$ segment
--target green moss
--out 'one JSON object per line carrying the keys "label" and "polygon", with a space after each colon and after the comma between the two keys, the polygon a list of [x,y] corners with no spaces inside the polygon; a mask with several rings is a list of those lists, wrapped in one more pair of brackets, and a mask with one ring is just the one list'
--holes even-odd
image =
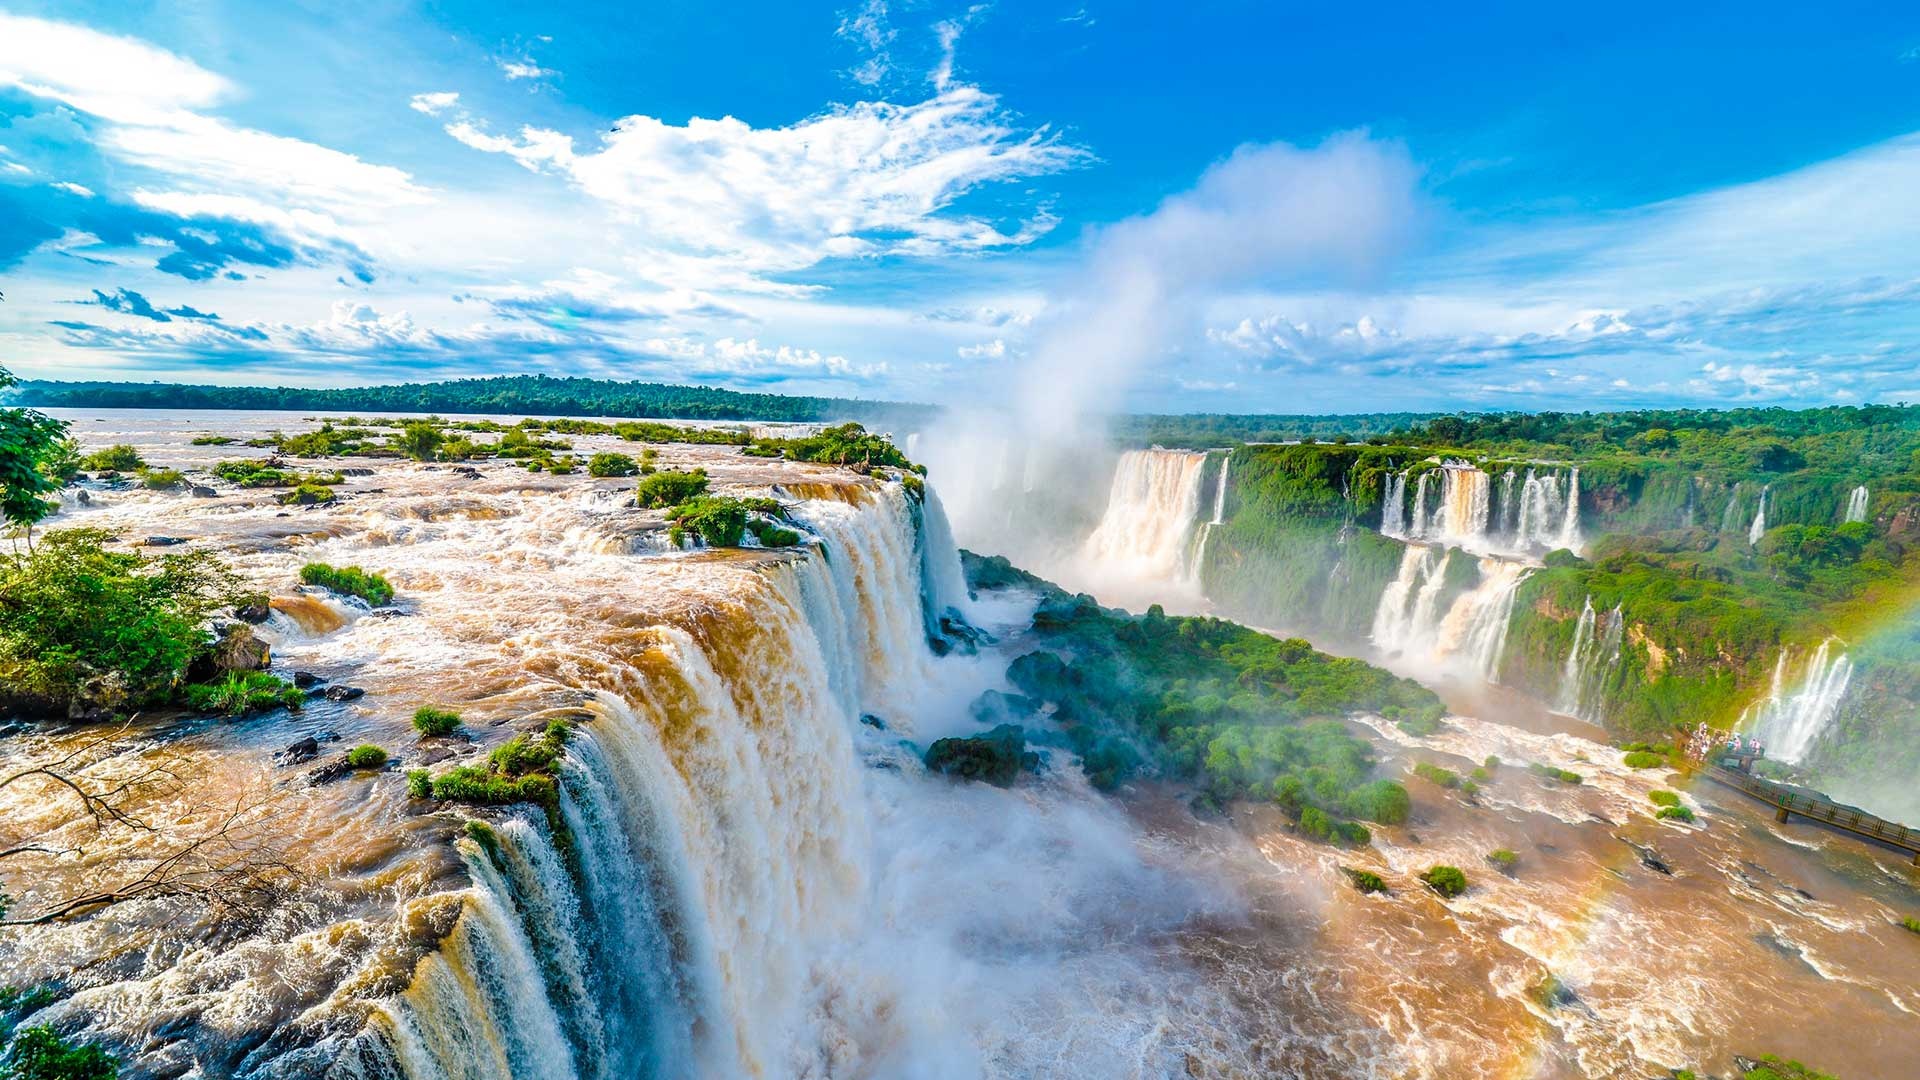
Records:
{"label": "green moss", "polygon": [[336,501],[336,496],[331,487],[319,484],[303,482],[278,496],[278,501],[285,505],[316,505]]}
{"label": "green moss", "polygon": [[1920,918],[1916,918],[1911,916],[1901,918],[1899,925],[1908,931],[1920,936]]}
{"label": "green moss", "polygon": [[360,598],[377,607],[390,603],[395,592],[391,584],[381,573],[367,571],[358,566],[335,567],[324,563],[315,562],[304,565],[300,572],[300,580],[307,585],[323,587],[335,592]]}
{"label": "green moss", "polygon": [[422,736],[447,736],[461,726],[462,719],[459,713],[428,706],[423,706],[416,710],[412,718],[412,725]]}
{"label": "green moss", "polygon": [[923,757],[928,771],[958,779],[984,782],[1001,787],[1009,787],[1023,770],[1030,771],[1039,767],[1038,754],[1026,750],[1025,732],[1017,724],[1002,724],[979,737],[951,737],[935,740]]}
{"label": "green moss", "polygon": [[357,769],[374,769],[385,765],[389,756],[383,748],[370,744],[363,744],[350,749],[345,756],[348,765]]}

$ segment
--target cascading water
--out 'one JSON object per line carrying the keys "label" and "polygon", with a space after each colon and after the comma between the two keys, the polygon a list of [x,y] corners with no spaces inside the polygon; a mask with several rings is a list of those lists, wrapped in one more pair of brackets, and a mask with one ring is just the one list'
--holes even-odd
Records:
{"label": "cascading water", "polygon": [[1561,713],[1590,719],[1599,707],[1602,688],[1607,674],[1619,661],[1624,635],[1623,608],[1618,604],[1601,618],[1595,610],[1588,596],[1576,623],[1575,636],[1563,667],[1561,684],[1554,706]]}
{"label": "cascading water", "polygon": [[1211,525],[1223,524],[1231,461],[1231,453],[1223,456],[1213,499]]}
{"label": "cascading water", "polygon": [[1405,496],[1406,472],[1388,473],[1384,479],[1382,517],[1380,530],[1383,535],[1396,538],[1404,538],[1407,534]]}
{"label": "cascading water", "polygon": [[1490,681],[1497,679],[1518,586],[1532,569],[1523,563],[1492,557],[1478,559],[1478,582],[1458,594],[1442,610],[1441,598],[1446,589],[1446,567],[1451,557],[1446,548],[1408,545],[1396,576],[1383,592],[1373,620],[1372,642],[1384,653]]}
{"label": "cascading water", "polygon": [[1857,523],[1866,522],[1869,508],[1869,488],[1865,485],[1858,485],[1850,492],[1843,518],[1843,523]]}
{"label": "cascading water", "polygon": [[1206,453],[1153,449],[1122,454],[1110,488],[1108,502],[1101,521],[1083,545],[1082,554],[1101,575],[1136,582],[1184,583],[1192,580],[1194,528],[1199,512]]}
{"label": "cascading water", "polygon": [[1748,532],[1749,546],[1757,545],[1767,529],[1766,521],[1767,502],[1770,489],[1770,485],[1762,489],[1760,496],[1757,510]]}
{"label": "cascading water", "polygon": [[[1410,509],[1406,504],[1407,471],[1389,474],[1384,481],[1380,532],[1384,535],[1460,547],[1479,553],[1532,554],[1562,547],[1578,552],[1583,545],[1578,516],[1578,468],[1568,470],[1567,489],[1563,495],[1560,473],[1529,468],[1522,481],[1512,468],[1500,475],[1497,492],[1493,477],[1467,461],[1446,460],[1436,469],[1423,470],[1416,480]],[[1438,475],[1437,501],[1428,498]]]}
{"label": "cascading water", "polygon": [[1808,660],[1797,688],[1790,694],[1783,689],[1788,657],[1784,651],[1777,660],[1768,697],[1749,709],[1741,724],[1760,738],[1771,757],[1790,763],[1801,762],[1836,715],[1851,678],[1852,664],[1845,652],[1836,653],[1833,648],[1837,638],[1824,641]]}
{"label": "cascading water", "polygon": [[1734,531],[1738,518],[1741,481],[1736,481],[1730,490],[1727,503],[1723,511],[1718,532],[1727,533]]}

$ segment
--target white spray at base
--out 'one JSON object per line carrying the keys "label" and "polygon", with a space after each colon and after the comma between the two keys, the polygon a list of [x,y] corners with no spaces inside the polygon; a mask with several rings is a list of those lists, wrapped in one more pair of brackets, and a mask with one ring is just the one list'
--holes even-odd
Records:
{"label": "white spray at base", "polygon": [[1796,688],[1790,693],[1784,689],[1788,658],[1784,649],[1776,661],[1768,696],[1750,707],[1742,718],[1741,727],[1755,734],[1764,744],[1770,757],[1790,763],[1801,762],[1836,716],[1851,679],[1853,665],[1846,654],[1833,649],[1837,639],[1829,638],[1809,657]]}
{"label": "white spray at base", "polygon": [[1496,680],[1502,660],[1516,593],[1531,568],[1522,563],[1491,557],[1478,559],[1478,580],[1442,607],[1441,600],[1446,588],[1446,567],[1452,555],[1444,548],[1408,545],[1397,574],[1382,593],[1372,625],[1372,643],[1386,655],[1491,682]]}

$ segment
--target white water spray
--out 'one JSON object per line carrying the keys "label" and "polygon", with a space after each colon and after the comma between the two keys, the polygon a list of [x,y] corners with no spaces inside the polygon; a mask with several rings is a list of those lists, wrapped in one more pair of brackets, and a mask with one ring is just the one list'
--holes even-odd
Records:
{"label": "white water spray", "polygon": [[1869,488],[1865,485],[1859,485],[1851,490],[1843,519],[1845,523],[1866,522],[1869,506]]}
{"label": "white water spray", "polygon": [[1846,653],[1834,651],[1835,638],[1824,641],[1807,662],[1797,689],[1787,695],[1783,687],[1787,658],[1784,650],[1777,660],[1768,697],[1749,710],[1742,722],[1761,739],[1771,757],[1790,763],[1800,762],[1834,719],[1850,682],[1853,666]]}
{"label": "white water spray", "polygon": [[1103,517],[1081,550],[1099,575],[1134,582],[1189,582],[1193,563],[1193,532],[1198,516],[1206,453],[1155,449],[1123,453],[1116,470]]}

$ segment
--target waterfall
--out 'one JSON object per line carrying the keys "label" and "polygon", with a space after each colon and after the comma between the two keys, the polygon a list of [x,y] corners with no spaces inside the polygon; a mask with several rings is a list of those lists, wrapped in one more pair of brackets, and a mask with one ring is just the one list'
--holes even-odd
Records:
{"label": "waterfall", "polygon": [[1501,476],[1499,503],[1499,529],[1502,534],[1508,536],[1514,535],[1517,529],[1519,506],[1515,499],[1516,471],[1509,467]]}
{"label": "waterfall", "polygon": [[1515,525],[1510,542],[1516,551],[1534,551],[1565,547],[1577,551],[1581,541],[1578,522],[1578,474],[1576,469],[1570,478],[1568,492],[1563,496],[1559,475],[1529,467],[1523,479]]}
{"label": "waterfall", "polygon": [[1866,522],[1869,506],[1869,488],[1865,485],[1858,485],[1850,493],[1843,520],[1845,523]]}
{"label": "waterfall", "polygon": [[1591,719],[1598,708],[1606,674],[1619,662],[1624,636],[1623,608],[1618,604],[1603,617],[1598,616],[1588,595],[1576,624],[1575,636],[1563,667],[1561,684],[1553,706],[1562,713]]}
{"label": "waterfall", "polygon": [[1429,663],[1489,681],[1496,679],[1503,654],[1517,588],[1532,569],[1523,563],[1491,556],[1478,559],[1479,580],[1474,586],[1459,593],[1442,609],[1440,601],[1446,585],[1445,569],[1451,556],[1446,548],[1408,545],[1395,578],[1383,591],[1372,625],[1372,642],[1381,652],[1424,664]]}
{"label": "waterfall", "polygon": [[1228,453],[1222,460],[1213,500],[1212,515],[1209,525],[1218,525],[1223,523],[1226,496],[1228,487],[1231,453]]}
{"label": "waterfall", "polygon": [[1426,498],[1431,472],[1423,472],[1419,475],[1416,485],[1411,514],[1411,522],[1408,533],[1409,537],[1417,538],[1426,536],[1427,530],[1427,517]]}
{"label": "waterfall", "polygon": [[971,603],[950,523],[937,491],[926,486],[919,506],[921,526],[917,533],[917,541],[921,556],[920,578],[925,592],[924,608],[928,616],[930,636],[942,636],[939,620],[946,618],[968,619]]}
{"label": "waterfall", "polygon": [[1576,466],[1571,470],[1565,502],[1564,515],[1554,546],[1578,553],[1582,545],[1579,516],[1579,485],[1580,469]]}
{"label": "waterfall", "polygon": [[1718,532],[1723,533],[1732,532],[1736,526],[1741,482],[1737,480],[1732,487],[1729,496],[1729,500],[1724,510]]}
{"label": "waterfall", "polygon": [[852,735],[861,713],[872,711],[905,733],[934,661],[922,633],[924,598],[942,590],[921,576],[953,551],[935,537],[918,538],[939,514],[930,494],[917,519],[905,491],[895,485],[842,502],[815,499],[796,508],[794,516],[822,541],[824,553],[728,578],[735,591],[710,598],[695,628],[655,623],[581,645],[578,663],[597,718],[579,726],[567,753],[559,810],[568,842],[559,844],[543,818],[508,811],[487,843],[459,842],[473,882],[453,931],[416,969],[411,985],[375,1022],[411,1080],[580,1080],[683,1075],[823,1075],[842,1038],[829,1014],[836,999],[861,992],[826,980],[819,960],[859,937],[858,908],[869,870]]}
{"label": "waterfall", "polygon": [[1768,697],[1751,708],[1743,721],[1761,739],[1771,757],[1794,764],[1802,760],[1837,713],[1852,675],[1852,663],[1844,652],[1834,654],[1834,638],[1824,641],[1808,660],[1796,690],[1789,695],[1782,689],[1787,660],[1784,650],[1777,660]]}
{"label": "waterfall", "polygon": [[1083,545],[1082,555],[1102,572],[1135,581],[1188,581],[1193,567],[1192,533],[1198,517],[1206,453],[1155,449],[1123,453],[1117,467],[1102,520]]}
{"label": "waterfall", "polygon": [[1396,538],[1404,538],[1406,533],[1405,489],[1406,472],[1388,473],[1384,478],[1383,502],[1380,532],[1384,535]]}
{"label": "waterfall", "polygon": [[1759,499],[1758,508],[1749,530],[1748,534],[1749,546],[1756,545],[1766,531],[1766,513],[1768,496],[1770,489],[1770,485],[1763,488]]}

